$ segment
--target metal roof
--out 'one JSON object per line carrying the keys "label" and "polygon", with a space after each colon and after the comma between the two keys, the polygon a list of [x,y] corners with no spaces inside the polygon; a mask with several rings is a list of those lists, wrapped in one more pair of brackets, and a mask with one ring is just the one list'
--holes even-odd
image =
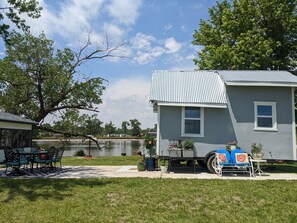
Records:
{"label": "metal roof", "polygon": [[242,85],[246,86],[250,85],[271,86],[289,86],[296,87],[297,85],[297,77],[289,72],[287,71],[279,71],[263,70],[245,71],[247,70],[242,71],[238,70],[230,71],[222,71],[220,70],[216,72],[222,77],[222,78],[226,84],[227,85]]}
{"label": "metal roof", "polygon": [[0,112],[0,121],[4,121],[20,123],[33,124],[37,125],[39,123],[34,121],[33,121],[29,119],[19,117],[19,116],[9,113],[4,112]]}
{"label": "metal roof", "polygon": [[217,73],[213,71],[167,71],[162,70],[153,72],[151,89],[150,96],[150,101],[177,103],[202,104],[221,104],[226,105],[227,102],[225,92],[225,87],[223,82]]}

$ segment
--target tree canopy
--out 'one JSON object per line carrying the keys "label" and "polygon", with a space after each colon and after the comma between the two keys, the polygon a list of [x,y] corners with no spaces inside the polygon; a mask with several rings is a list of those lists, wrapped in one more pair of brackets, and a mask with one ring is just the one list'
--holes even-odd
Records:
{"label": "tree canopy", "polygon": [[223,0],[221,3],[217,2],[217,5],[209,9],[209,20],[200,20],[199,31],[195,30],[193,44],[202,46],[202,50],[198,52],[199,59],[193,59],[199,69],[224,69],[229,70],[238,69],[236,70],[244,69],[248,70],[253,69],[270,69],[274,70],[276,69],[296,71],[297,64],[296,60],[297,48],[297,33],[296,0]]}
{"label": "tree canopy", "polygon": [[37,38],[29,34],[22,35],[13,31],[10,36],[10,44],[6,44],[6,56],[0,60],[0,88],[1,92],[0,99],[0,107],[7,112],[22,116],[36,121],[41,124],[37,127],[42,129],[42,122],[49,114],[70,118],[76,117],[75,111],[82,110],[98,111],[96,106],[102,102],[101,96],[105,88],[102,78],[98,77],[91,78],[87,75],[80,73],[79,67],[83,64],[90,60],[96,59],[100,59],[111,56],[115,56],[114,54],[121,45],[111,48],[107,45],[104,49],[98,48],[94,50],[90,49],[91,44],[90,40],[77,52],[67,48],[60,50],[55,50],[52,41],[46,38],[45,34],[40,34]]}
{"label": "tree canopy", "polygon": [[2,20],[7,19],[11,21],[14,24],[20,29],[26,32],[27,31],[29,30],[29,26],[25,24],[25,20],[21,18],[21,14],[25,14],[30,17],[34,18],[38,18],[40,15],[40,11],[43,8],[39,6],[37,1],[35,0],[7,0],[7,4],[5,6],[3,1],[1,1],[0,6],[0,21],[1,19],[0,28],[0,35],[7,41],[10,31],[9,33],[10,25],[6,23],[2,23]]}

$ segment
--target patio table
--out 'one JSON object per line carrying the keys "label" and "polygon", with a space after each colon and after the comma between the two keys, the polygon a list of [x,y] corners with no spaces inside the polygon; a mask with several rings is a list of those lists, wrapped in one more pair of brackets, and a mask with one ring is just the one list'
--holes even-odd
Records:
{"label": "patio table", "polygon": [[47,151],[29,151],[31,152],[27,151],[20,151],[19,154],[22,155],[23,155],[30,158],[29,160],[31,163],[31,167],[30,167],[32,174],[33,172],[33,166],[35,157],[43,154],[47,154],[49,152]]}
{"label": "patio table", "polygon": [[262,171],[260,164],[261,163],[267,163],[267,160],[259,159],[251,159],[250,161],[252,162],[252,166],[255,162],[256,164],[256,168],[254,170],[253,175],[256,175],[257,172],[259,176],[267,176],[268,174]]}

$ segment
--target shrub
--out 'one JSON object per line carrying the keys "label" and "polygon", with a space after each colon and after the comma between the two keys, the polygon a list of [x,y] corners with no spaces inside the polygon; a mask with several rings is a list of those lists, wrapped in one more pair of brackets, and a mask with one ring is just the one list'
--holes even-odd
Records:
{"label": "shrub", "polygon": [[79,150],[75,152],[74,156],[86,156],[85,152],[83,151],[85,150]]}

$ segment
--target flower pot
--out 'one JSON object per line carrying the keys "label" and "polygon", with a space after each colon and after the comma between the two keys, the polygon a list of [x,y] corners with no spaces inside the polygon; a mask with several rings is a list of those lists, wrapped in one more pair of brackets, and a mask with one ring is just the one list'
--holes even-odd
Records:
{"label": "flower pot", "polygon": [[181,149],[171,149],[173,150],[169,150],[169,156],[172,157],[181,157],[181,151],[182,153]]}
{"label": "flower pot", "polygon": [[155,158],[146,158],[146,170],[149,171],[155,171]]}
{"label": "flower pot", "polygon": [[264,154],[265,153],[252,153],[253,159],[256,159],[261,160],[263,158]]}
{"label": "flower pot", "polygon": [[238,147],[235,145],[230,145],[230,149],[233,150],[234,150]]}
{"label": "flower pot", "polygon": [[188,158],[194,157],[194,151],[192,150],[183,150],[183,157],[190,157]]}

